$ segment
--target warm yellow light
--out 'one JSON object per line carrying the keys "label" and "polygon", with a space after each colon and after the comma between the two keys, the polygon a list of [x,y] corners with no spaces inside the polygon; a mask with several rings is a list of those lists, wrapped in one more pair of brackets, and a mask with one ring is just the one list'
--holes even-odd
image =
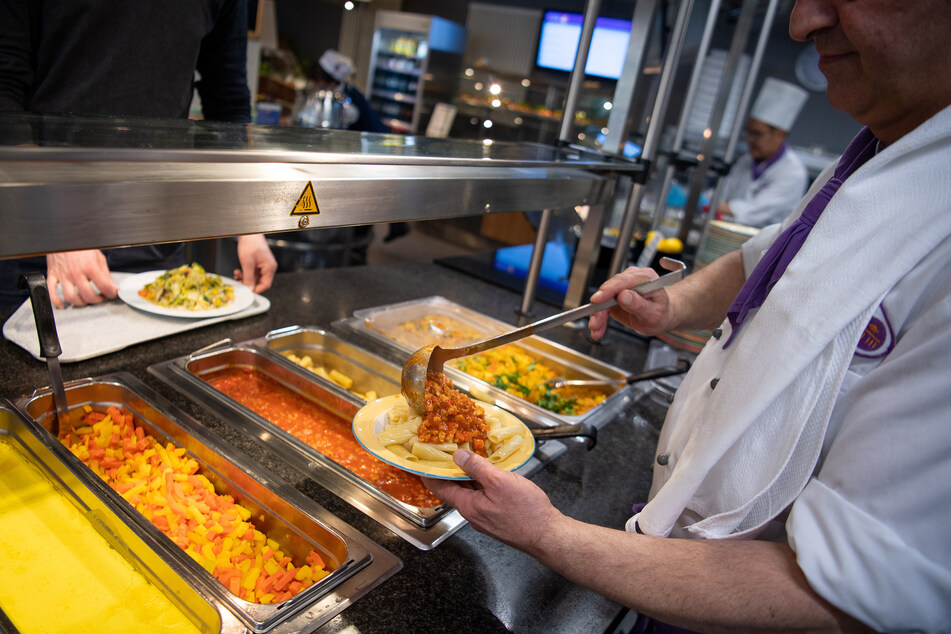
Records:
{"label": "warm yellow light", "polygon": [[497,95],[499,95],[501,91],[501,85],[497,83],[494,83],[490,85],[489,90],[490,94]]}

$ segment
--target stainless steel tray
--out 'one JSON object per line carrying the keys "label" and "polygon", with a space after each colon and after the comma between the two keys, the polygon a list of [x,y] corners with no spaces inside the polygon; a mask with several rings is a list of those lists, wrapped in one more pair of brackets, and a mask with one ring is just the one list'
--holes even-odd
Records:
{"label": "stainless steel tray", "polygon": [[162,441],[186,448],[188,456],[198,462],[200,472],[213,483],[217,492],[231,495],[252,511],[259,529],[277,538],[288,553],[301,559],[312,549],[321,553],[331,573],[291,599],[270,605],[252,603],[238,598],[97,477],[64,446],[47,434],[52,414],[52,397],[47,389],[16,401],[16,409],[44,434],[51,449],[69,469],[84,476],[121,516],[125,524],[153,548],[153,557],[180,571],[190,586],[238,619],[246,629],[256,632],[312,631],[398,570],[402,564],[395,557],[225,443],[131,376],[122,373],[68,383],[66,387],[71,417],[78,419],[85,404],[100,409],[113,404],[132,412],[145,431]]}
{"label": "stainless steel tray", "polygon": [[[440,296],[431,296],[424,298],[354,311],[353,317],[334,324],[348,328],[369,337],[405,358],[428,341],[418,338],[408,339],[387,334],[399,329],[401,324],[431,317],[451,318],[453,326],[457,323],[471,328],[480,335],[474,335],[470,342],[515,328],[511,325],[455,303]],[[526,422],[531,421],[543,426],[550,426],[583,422],[600,426],[613,419],[631,397],[632,391],[629,386],[607,389],[608,395],[603,402],[580,415],[563,415],[545,409],[447,365],[445,371],[457,387],[510,411]],[[539,336],[530,336],[516,344],[557,371],[558,378],[622,380],[628,376],[627,372]],[[450,345],[463,345],[467,342],[453,338]]]}
{"label": "stainless steel tray", "polygon": [[[371,353],[344,341],[321,329],[296,326],[290,326],[269,332],[265,337],[251,341],[252,345],[288,358],[292,354],[298,357],[310,356],[314,364],[343,373],[354,381],[351,391],[362,403],[367,401],[359,396],[371,390],[379,397],[400,393],[400,368]],[[312,378],[322,385],[341,387],[336,383],[315,373]]]}
{"label": "stainless steel tray", "polygon": [[[90,478],[88,470],[62,460],[64,447],[42,428],[0,403],[0,437],[8,442],[87,518],[91,526],[142,575],[154,585],[203,632],[241,632],[246,629],[210,595],[201,588],[192,587],[186,579],[189,573],[172,561],[168,561],[156,555],[149,543],[149,538],[124,520],[124,513],[103,490],[96,478]],[[57,603],[51,602],[50,609],[55,611]]]}
{"label": "stainless steel tray", "polygon": [[[364,401],[336,384],[327,381],[282,356],[279,349],[288,347],[271,338],[276,350],[269,350],[266,337],[252,342],[226,344],[214,349],[175,359],[151,366],[150,371],[246,434],[250,433],[265,447],[321,485],[419,548],[427,550],[436,546],[466,523],[454,509],[445,505],[434,507],[417,507],[399,500],[333,461],[306,443],[209,385],[203,377],[227,368],[252,368],[307,399],[326,412],[349,423]],[[392,382],[390,370],[382,371],[386,363],[373,358],[326,333],[311,330],[297,335],[307,339],[312,353],[348,359],[350,372],[360,376],[363,371]],[[521,472],[528,473],[540,467],[540,462],[533,460]],[[356,357],[373,367],[356,367]]]}

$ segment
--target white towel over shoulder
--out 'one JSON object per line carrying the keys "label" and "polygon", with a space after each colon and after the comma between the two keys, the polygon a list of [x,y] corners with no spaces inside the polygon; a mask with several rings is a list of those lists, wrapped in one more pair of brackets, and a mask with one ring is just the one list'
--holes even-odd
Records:
{"label": "white towel over shoulder", "polygon": [[850,177],[832,199],[800,251],[754,317],[748,318],[728,350],[721,348],[731,333],[725,321],[723,338],[709,342],[682,385],[668,415],[660,442],[671,454],[669,478],[653,491],[651,501],[636,518],[642,531],[657,536],[667,536],[676,528],[707,539],[752,535],[793,502],[811,477],[821,450],[828,420],[860,335],[885,294],[951,231],[951,203],[941,195],[947,190],[928,186],[951,178],[951,106],[869,160]]}

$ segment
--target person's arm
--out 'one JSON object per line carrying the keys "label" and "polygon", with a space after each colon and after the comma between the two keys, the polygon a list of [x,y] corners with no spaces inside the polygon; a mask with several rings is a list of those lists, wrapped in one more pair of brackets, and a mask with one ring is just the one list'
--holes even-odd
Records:
{"label": "person's arm", "polygon": [[25,110],[33,81],[31,54],[31,3],[23,0],[1,0],[0,5],[0,112],[16,112]]}
{"label": "person's arm", "polygon": [[645,335],[654,335],[671,330],[687,328],[700,329],[716,327],[725,318],[727,310],[746,280],[740,251],[734,251],[723,256],[670,287],[642,296],[627,289],[658,276],[653,270],[632,267],[606,281],[591,298],[591,302],[599,303],[617,296],[618,307],[592,315],[589,320],[589,328],[594,339],[600,339],[607,327],[608,314],[616,320]]}
{"label": "person's arm", "polygon": [[263,234],[238,236],[237,254],[242,268],[234,271],[235,279],[243,282],[255,292],[262,292],[270,288],[277,269],[277,263]]}
{"label": "person's arm", "polygon": [[[56,308],[64,308],[66,304],[81,306],[100,303],[117,296],[118,288],[111,276],[104,254],[98,250],[84,250],[69,252],[47,254],[47,285],[51,289],[50,296],[52,305]],[[59,283],[65,305],[58,293],[54,291]]]}
{"label": "person's arm", "polygon": [[201,77],[197,87],[201,99],[203,115],[207,120],[228,122],[247,123],[251,122],[250,95],[247,80],[247,40],[248,12],[246,0],[225,0],[213,28],[202,40],[196,67]]}
{"label": "person's arm", "polygon": [[454,460],[475,482],[470,485],[424,478],[426,485],[440,498],[457,509],[475,529],[527,553],[566,578],[664,623],[706,632],[769,631],[868,631],[863,625],[832,607],[809,588],[788,545],[769,542],[663,539],[590,525],[565,516],[553,507],[543,491],[524,477],[502,470],[476,455],[464,450],[455,452]]}

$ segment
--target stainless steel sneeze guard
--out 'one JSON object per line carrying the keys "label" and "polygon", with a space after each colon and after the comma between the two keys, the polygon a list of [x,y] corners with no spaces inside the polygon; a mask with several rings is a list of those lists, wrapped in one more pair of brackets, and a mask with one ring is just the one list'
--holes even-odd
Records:
{"label": "stainless steel sneeze guard", "polygon": [[67,383],[71,417],[79,418],[83,404],[103,408],[113,404],[132,412],[147,432],[161,441],[184,447],[219,493],[230,494],[253,512],[260,530],[277,537],[290,553],[298,554],[313,549],[325,556],[331,573],[293,598],[271,605],[250,603],[234,595],[79,461],[68,449],[47,433],[51,408],[51,394],[45,389],[16,401],[15,406],[65,468],[83,479],[110,507],[121,523],[152,548],[152,557],[173,570],[222,615],[222,623],[240,623],[235,631],[274,632],[313,631],[402,567],[397,558],[231,447],[130,375],[121,373]]}
{"label": "stainless steel sneeze guard", "polygon": [[[211,386],[202,377],[218,370],[236,366],[255,369],[334,415],[348,421],[365,402],[357,396],[303,368],[267,347],[266,338],[249,342],[223,345],[219,348],[149,366],[149,371],[245,434],[252,434],[258,442],[305,475],[415,546],[423,550],[434,548],[466,523],[458,512],[445,505],[431,508],[417,507],[400,501],[328,458],[312,447]],[[354,352],[350,345],[318,330],[322,348],[331,343],[337,356],[348,356]],[[369,368],[355,364],[348,370],[361,377],[375,375],[374,381],[386,383],[392,380],[378,371],[380,364]],[[538,469],[541,463],[534,458],[520,473],[526,474]],[[364,352],[364,362],[374,357]]]}
{"label": "stainless steel sneeze guard", "polygon": [[[0,236],[0,258],[76,249],[109,247],[334,226],[479,215],[492,213],[596,204],[608,200],[613,191],[613,172],[644,172],[642,164],[578,148],[556,148],[535,144],[491,143],[297,128],[182,121],[104,120],[28,115],[0,118],[0,208],[5,209],[9,229]],[[312,204],[300,205],[310,188]]]}

